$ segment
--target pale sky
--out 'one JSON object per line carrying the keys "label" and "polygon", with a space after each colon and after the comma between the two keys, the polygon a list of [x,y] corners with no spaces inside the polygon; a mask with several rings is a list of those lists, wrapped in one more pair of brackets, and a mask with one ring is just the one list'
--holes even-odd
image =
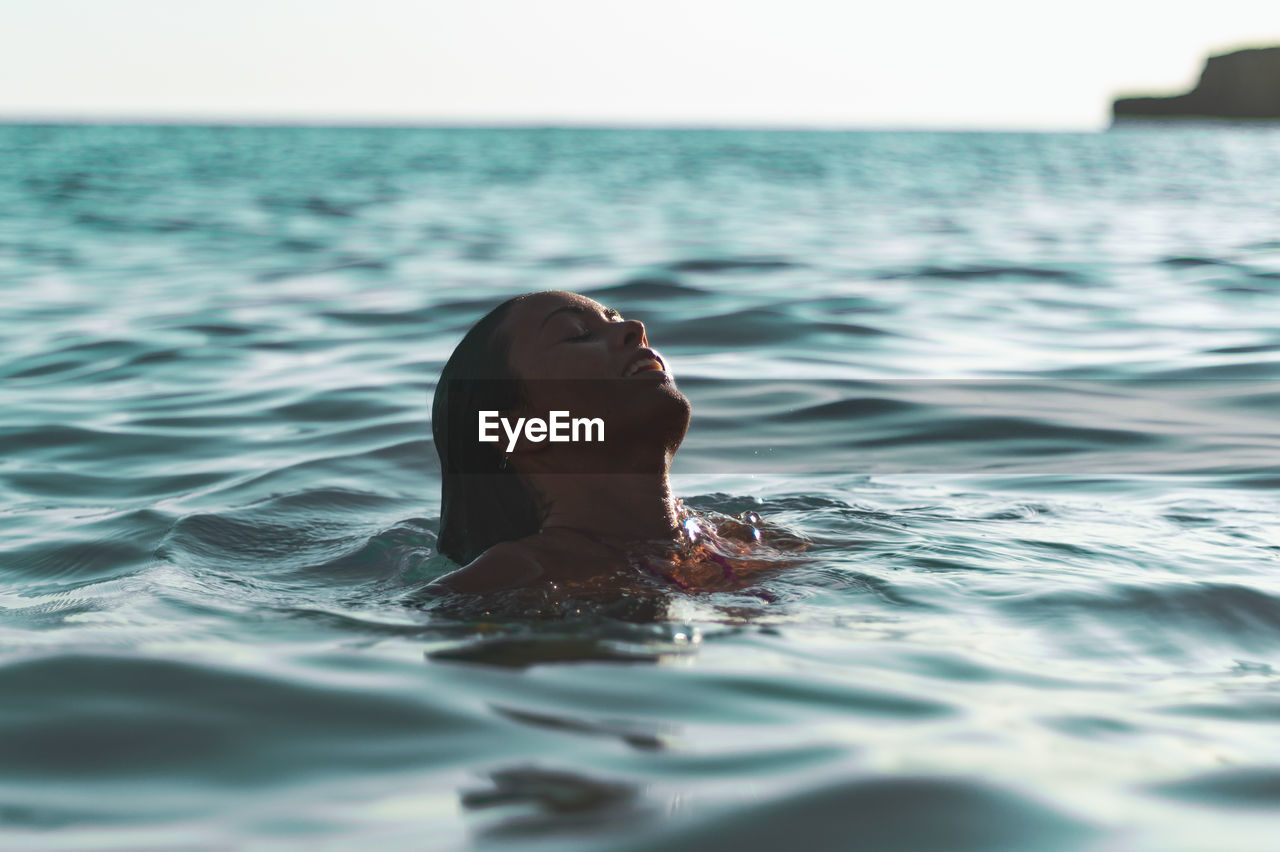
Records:
{"label": "pale sky", "polygon": [[642,124],[646,125],[1092,129],[1106,125],[1111,97],[1118,92],[1172,92],[1192,86],[1207,54],[1241,46],[1280,45],[1280,0],[1223,0],[1193,4],[1167,0],[1094,0],[1045,4],[1026,0],[604,0],[0,0],[0,118],[92,118],[430,123]]}

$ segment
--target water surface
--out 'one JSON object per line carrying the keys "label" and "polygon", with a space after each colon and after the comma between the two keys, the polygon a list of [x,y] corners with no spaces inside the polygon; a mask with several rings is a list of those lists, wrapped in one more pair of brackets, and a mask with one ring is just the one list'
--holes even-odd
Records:
{"label": "water surface", "polygon": [[[851,847],[910,849],[1261,849],[1275,836],[1280,785],[1280,532],[1280,429],[1280,134],[1265,129],[1046,134],[198,128],[0,127],[0,607],[0,827],[13,848],[213,848],[306,844],[572,849]],[[671,594],[658,618],[620,618],[597,612],[467,614],[422,604],[420,587],[452,567],[434,552],[439,488],[428,408],[438,371],[464,330],[502,297],[545,287],[579,290],[644,321],[696,408],[675,484],[692,507],[727,513],[755,511],[814,540],[807,562],[742,593]]]}

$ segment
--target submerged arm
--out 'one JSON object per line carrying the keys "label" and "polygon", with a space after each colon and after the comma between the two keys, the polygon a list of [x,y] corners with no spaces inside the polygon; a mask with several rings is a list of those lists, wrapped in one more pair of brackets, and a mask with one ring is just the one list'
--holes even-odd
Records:
{"label": "submerged arm", "polygon": [[544,572],[540,563],[529,553],[528,549],[515,542],[503,542],[490,548],[466,566],[439,578],[429,584],[429,588],[464,594],[479,594],[527,586],[542,576]]}

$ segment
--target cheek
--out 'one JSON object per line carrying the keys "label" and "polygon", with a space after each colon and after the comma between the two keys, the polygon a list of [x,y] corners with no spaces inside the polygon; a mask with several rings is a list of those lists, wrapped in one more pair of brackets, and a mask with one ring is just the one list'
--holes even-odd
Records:
{"label": "cheek", "polygon": [[609,359],[608,354],[603,343],[593,341],[584,343],[565,345],[547,357],[544,366],[546,378],[557,379],[599,379],[609,377],[608,369]]}
{"label": "cheek", "polygon": [[613,381],[600,379],[604,375],[597,360],[585,356],[585,352],[545,353],[540,361],[521,370],[524,398],[535,416],[545,416],[550,410],[567,410],[576,415],[600,408],[601,404],[611,406],[610,396],[615,390]]}

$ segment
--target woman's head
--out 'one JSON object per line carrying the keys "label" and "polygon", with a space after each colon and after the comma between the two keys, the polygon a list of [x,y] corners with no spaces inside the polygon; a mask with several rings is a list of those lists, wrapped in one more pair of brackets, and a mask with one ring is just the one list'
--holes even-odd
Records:
{"label": "woman's head", "polygon": [[[616,472],[639,460],[648,460],[663,475],[688,426],[689,402],[676,388],[664,361],[648,347],[644,325],[579,294],[554,291],[524,295],[504,302],[485,316],[466,334],[442,370],[433,405],[433,432],[443,474],[440,551],[460,563],[469,562],[494,544],[536,534],[547,507],[537,486],[538,477],[551,473]],[[496,411],[513,422],[519,417],[546,417],[551,410],[569,410],[574,417],[600,417],[607,441],[596,444],[521,442],[511,454],[505,434],[499,442],[479,441],[479,412]]]}

